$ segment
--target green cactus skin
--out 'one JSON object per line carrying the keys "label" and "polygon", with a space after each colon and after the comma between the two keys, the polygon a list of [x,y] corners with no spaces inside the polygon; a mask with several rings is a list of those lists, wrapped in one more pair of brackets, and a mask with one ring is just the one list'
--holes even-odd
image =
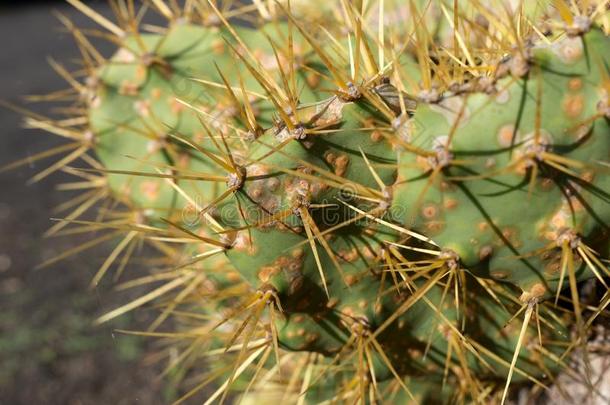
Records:
{"label": "green cactus skin", "polygon": [[[462,265],[478,275],[509,282],[541,298],[531,274],[513,264],[511,276],[497,277],[480,266],[481,249],[494,242],[493,233],[474,251],[471,235],[463,233],[467,223],[478,225],[481,215],[475,201],[444,194],[458,191],[434,183],[426,187],[425,171],[416,166],[422,162],[415,153],[402,151],[378,128],[391,128],[394,115],[399,113],[391,100],[375,90],[388,85],[380,82],[370,93],[376,104],[364,97],[337,96],[312,104],[304,104],[291,113],[292,128],[276,123],[248,146],[247,155],[235,157],[243,176],[235,179],[233,201],[224,203],[218,217],[222,225],[234,230],[226,235],[231,245],[226,254],[232,266],[254,290],[265,291],[271,289],[281,302],[282,316],[275,320],[280,347],[289,351],[316,353],[331,358],[359,339],[367,339],[372,333],[392,366],[376,350],[368,357],[370,371],[380,383],[392,381],[395,373],[406,379],[428,377],[442,382],[446,362],[460,366],[465,378],[474,373],[480,379],[502,383],[505,374],[494,371],[510,362],[518,340],[535,341],[538,331],[531,325],[521,337],[518,325],[503,331],[502,327],[516,310],[505,312],[482,289],[472,285],[467,289],[468,310],[461,314],[440,284],[433,287],[404,314],[400,308],[409,295],[384,294],[382,253],[389,243],[401,239],[395,231],[381,226],[347,226],[334,231],[315,244],[320,266],[308,242],[314,227],[320,232],[355,215],[342,202],[384,216],[391,200],[392,207],[422,207],[413,223],[408,217],[402,218],[403,225],[433,238],[448,252],[456,252]],[[500,79],[496,85],[506,93],[491,95],[480,93],[444,98],[442,103],[418,106],[415,117],[406,121],[408,141],[421,148],[434,151],[439,138],[448,135],[457,115],[453,101],[465,102],[465,119],[452,137],[452,155],[461,156],[489,142],[488,122],[513,121],[515,112],[523,102],[517,95],[523,86],[509,78]],[[549,50],[535,48],[527,82],[537,83],[537,73],[541,78],[542,106],[565,92],[546,85],[550,72],[578,72],[582,64],[559,64]],[[521,373],[512,379],[519,382],[558,370],[558,365],[526,347],[519,352],[516,367]],[[535,207],[519,229],[519,234],[539,232],[533,224],[554,214],[557,209],[550,204],[561,199],[560,191],[537,190],[531,195],[545,203]],[[493,181],[475,179],[463,182],[477,195],[497,194],[525,173],[493,175]],[[558,323],[541,331],[547,351],[559,356],[568,334],[565,326]],[[518,138],[513,146],[498,144],[492,153],[498,168],[508,164],[527,144]],[[541,132],[564,131],[597,106],[597,101],[589,98],[588,110],[569,120],[542,120]],[[425,222],[431,210],[446,215],[451,209],[451,224],[465,224],[448,233],[435,232],[438,222]],[[467,333],[472,342],[492,349],[490,353],[455,352],[459,333]],[[603,138],[595,137],[599,142],[565,154],[579,160],[593,151],[605,156],[608,149]],[[456,393],[438,393],[438,384],[432,384],[417,395],[449,403]],[[522,117],[520,131],[533,132],[534,109],[528,107]],[[491,248],[491,269],[497,268],[493,259],[502,260],[505,239]],[[333,390],[318,387],[308,401],[333,398]],[[588,77],[577,90],[594,92],[600,77]],[[477,154],[475,173],[488,169],[489,157],[481,158]],[[506,197],[497,210],[509,220],[517,215],[505,207]],[[518,203],[524,201],[523,190],[510,189]],[[501,96],[508,97],[504,107],[491,110]],[[361,197],[376,190],[377,204]],[[342,375],[349,380],[359,372],[348,368]],[[524,246],[535,251],[545,245],[540,243]],[[339,217],[335,223],[328,223],[329,212]],[[424,279],[414,281],[413,287],[423,287]],[[560,75],[568,89],[572,80]],[[594,46],[594,32],[585,38]],[[482,113],[495,118],[475,120]],[[560,132],[559,143],[571,136]],[[398,154],[398,181],[394,158]],[[404,137],[405,129],[398,127],[397,132]],[[607,133],[607,127],[602,126],[599,133]],[[508,307],[516,305],[507,301],[502,304]],[[375,174],[384,186],[377,184]]]}
{"label": "green cactus skin", "polygon": [[[499,311],[496,302],[480,288],[473,284],[469,286],[467,319],[464,328],[471,341],[487,347],[493,347],[493,357],[484,352],[479,354],[480,358],[467,351],[458,354],[448,352],[451,343],[454,351],[458,335],[454,332],[460,328],[460,321],[456,318],[453,304],[447,296],[443,297],[443,287],[434,287],[426,296],[427,302],[419,301],[396,321],[390,329],[377,338],[396,371],[401,375],[409,393],[399,386],[383,360],[374,355],[372,362],[376,379],[382,388],[384,400],[400,403],[425,402],[449,404],[464,400],[456,386],[467,383],[468,378],[475,378],[500,385],[504,380],[503,367],[512,357],[520,326],[515,324],[503,331],[502,326],[511,318],[508,311]],[[284,346],[289,351],[318,351],[321,345],[345,349],[344,344],[354,330],[334,320],[356,312],[359,320],[365,319],[362,310],[358,308],[359,301],[327,309],[313,316],[291,314],[280,323],[280,340],[285,345],[289,342],[295,346]],[[534,349],[521,351],[517,364],[521,373],[514,378],[514,383],[521,383],[527,380],[524,373],[538,378],[542,373],[556,371],[558,365]],[[342,372],[329,377],[307,390],[306,403],[317,403],[335,398],[337,387],[342,386],[342,379],[349,381],[358,372],[346,366]],[[542,330],[543,341],[549,352],[560,355],[562,346],[568,343],[566,327],[556,321],[549,327]],[[443,373],[448,356],[455,366],[464,360],[467,367],[460,370],[471,375],[460,375],[467,381],[459,381],[455,374],[447,380]],[[355,300],[350,296],[362,297],[363,283],[357,283],[352,290],[343,294],[343,300]],[[530,326],[526,333],[527,346],[535,347],[538,337],[536,327]],[[375,322],[392,313],[386,309],[376,311],[372,318]],[[333,357],[321,351],[326,357],[320,360],[320,369]],[[516,311],[515,304],[505,300],[501,301],[512,311]],[[255,400],[257,394],[246,396],[246,401]],[[372,330],[379,325],[366,324]],[[270,391],[264,391],[260,394],[268,395]],[[337,344],[334,339],[340,340],[342,345]],[[443,311],[443,318],[438,314]]]}
{"label": "green cactus skin", "polygon": [[[207,91],[195,87],[188,78],[200,75],[206,77],[213,73],[212,54],[219,60],[225,54],[225,64],[229,58],[220,42],[221,53],[214,51],[214,42],[218,39],[211,29],[177,24],[166,35],[146,34],[126,39],[123,46],[108,64],[99,70],[99,81],[97,94],[90,107],[90,125],[97,138],[96,153],[105,166],[111,169],[138,172],[154,172],[153,165],[173,165],[185,160],[189,160],[188,169],[193,163],[193,168],[205,173],[210,173],[210,162],[192,161],[188,155],[176,155],[172,149],[166,148],[168,140],[165,134],[170,130],[204,138],[195,114],[183,113],[186,108],[174,99],[181,91],[180,87],[190,90],[184,100],[191,103],[201,99],[209,103]],[[141,177],[128,178],[120,174],[109,174],[109,186],[120,195],[125,195],[138,206],[148,208],[172,207],[178,203],[174,191],[164,179]],[[207,194],[213,194],[212,185],[201,182]]]}
{"label": "green cactus skin", "polygon": [[[348,218],[349,212],[337,199],[351,198],[341,193],[350,192],[350,184],[361,189],[378,187],[359,148],[366,151],[367,160],[374,163],[393,163],[383,157],[391,154],[391,147],[380,134],[360,130],[364,121],[374,128],[384,119],[380,112],[375,113],[365,101],[348,102],[335,98],[297,110],[296,119],[304,124],[305,139],[293,139],[287,128],[267,133],[257,140],[251,159],[257,164],[247,166],[246,180],[237,196],[242,202],[241,207],[253,217],[246,219],[252,224],[263,223],[257,228],[239,231],[234,237],[234,245],[227,253],[232,264],[254,288],[265,285],[273,287],[296,323],[289,321],[279,328],[281,335],[286,337],[286,346],[329,353],[338,351],[344,339],[340,319],[335,316],[327,325],[335,333],[318,326],[307,336],[300,335],[301,323],[318,323],[310,317],[321,312],[328,312],[327,305],[335,306],[354,305],[355,309],[366,308],[368,312],[353,315],[373,320],[376,316],[370,303],[375,299],[379,287],[375,284],[359,284],[352,289],[349,297],[329,305],[325,290],[327,286],[330,297],[339,297],[346,292],[346,281],[365,276],[376,255],[374,247],[380,245],[379,237],[355,226],[333,232],[326,242],[342,270],[342,276],[321,243],[317,249],[323,269],[334,269],[325,273],[326,285],[322,282],[314,255],[307,241],[307,235],[299,209],[307,210],[309,219],[328,227],[339,224]],[[395,174],[393,169],[381,169],[376,172],[384,183],[392,184]],[[328,185],[329,179],[336,183],[344,178],[349,179],[343,190]],[[315,128],[333,129],[331,134],[316,135]],[[291,174],[311,172],[310,181]],[[269,154],[279,144],[285,144],[281,153]],[[265,220],[283,212],[287,213],[274,221]],[[356,306],[357,300],[364,300],[365,305]],[[322,168],[318,174],[311,167]],[[388,233],[383,239],[393,239]]]}
{"label": "green cactus skin", "polygon": [[[223,88],[216,88],[196,83],[193,78],[205,80],[214,83],[222,83],[219,71],[231,78],[243,76],[246,90],[260,95],[264,91],[251,75],[246,75],[246,68],[236,63],[236,56],[231,54],[230,46],[238,47],[228,30],[219,28],[176,23],[164,34],[142,34],[125,38],[121,48],[107,64],[98,70],[97,91],[89,107],[90,126],[96,141],[95,152],[105,167],[117,171],[155,173],[155,168],[167,174],[167,166],[194,176],[198,173],[221,176],[224,172],[208,158],[194,155],[178,141],[167,134],[174,134],[193,141],[211,153],[218,153],[217,148],[201,124],[200,118],[186,105],[191,105],[204,112],[206,121],[211,120],[211,132],[219,129],[226,133],[240,124],[239,112]],[[123,174],[110,173],[108,179],[111,189],[137,206],[158,211],[162,215],[169,216],[168,210],[181,210],[187,203],[164,178],[127,176]],[[261,29],[237,28],[237,32],[250,50],[261,58],[261,64],[271,71],[278,71],[273,49],[265,35],[273,36],[275,44],[282,51],[282,36],[287,36],[287,26],[278,22],[271,22]],[[201,181],[189,179],[178,182],[182,189],[201,204],[208,203],[226,189],[224,181]],[[298,86],[304,90],[301,94],[302,100],[315,101],[325,97],[312,90],[321,85],[320,80],[303,69],[297,72]],[[268,126],[272,123],[273,105],[259,101],[253,102],[259,125]],[[307,65],[307,50],[295,39],[295,48],[301,53],[299,63]],[[237,150],[241,147],[236,135],[227,137],[231,149]]]}
{"label": "green cactus skin", "polygon": [[[462,264],[480,276],[512,283],[527,292],[541,285],[545,298],[566,285],[558,286],[561,249],[548,249],[542,254],[536,254],[551,243],[559,243],[563,233],[574,232],[593,244],[605,237],[610,216],[608,200],[610,185],[607,169],[596,162],[606,161],[610,152],[610,133],[606,117],[598,115],[598,103],[605,97],[599,70],[608,63],[609,41],[601,32],[594,30],[584,37],[566,39],[553,45],[534,48],[528,72],[522,77],[511,75],[498,81],[495,94],[475,93],[450,97],[435,105],[420,104],[414,118],[407,123],[409,137],[414,145],[432,153],[430,159],[407,152],[399,154],[399,185],[394,188],[394,205],[413,208],[402,217],[403,224],[417,229],[460,256]],[[545,151],[575,162],[584,162],[580,168],[566,167],[575,177],[540,162]],[[578,280],[594,276],[583,264],[577,274]],[[541,166],[534,184],[530,186],[533,165]],[[452,141],[448,148],[442,146],[449,135]],[[458,163],[435,162],[448,158]],[[518,61],[513,60],[513,66],[516,70]],[[541,124],[535,126],[538,115]],[[447,148],[451,156],[443,155]],[[535,146],[536,136],[541,141]]]}
{"label": "green cactus skin", "polygon": [[[357,227],[349,227],[332,233],[326,242],[337,257],[344,274],[344,280],[321,243],[317,249],[327,283],[322,282],[313,252],[308,247],[304,221],[316,221],[325,226],[324,207],[319,214],[309,207],[344,198],[336,187],[329,187],[321,180],[317,183],[315,173],[308,181],[291,173],[311,167],[327,167],[347,179],[344,187],[378,187],[358,148],[365,150],[369,161],[382,162],[381,156],[394,154],[393,148],[381,135],[355,132],[374,116],[378,129],[384,119],[379,110],[376,115],[366,100],[348,101],[334,99],[297,111],[297,122],[309,122],[304,131],[312,130],[313,134],[296,137],[286,127],[264,135],[252,153],[256,165],[247,166],[245,180],[240,192],[242,209],[255,214],[243,224],[263,224],[237,233],[232,248],[226,253],[234,267],[253,287],[261,289],[273,288],[282,303],[284,318],[277,322],[280,345],[287,350],[316,352],[328,355],[339,352],[346,344],[358,325],[373,332],[399,309],[401,301],[387,294],[384,299],[377,299],[381,290],[379,253],[390,242],[397,240],[397,234],[388,230],[375,233],[369,228],[365,233]],[[435,319],[435,308],[441,308],[442,288],[436,287],[427,297],[429,304],[421,302],[401,316],[376,338],[400,374],[417,375],[435,366],[440,373],[448,352],[447,343],[442,334],[443,322],[457,322],[457,318]],[[478,303],[469,309],[476,313],[490,313],[488,318],[475,319],[467,330],[483,342],[493,342],[498,356],[505,361],[510,360],[518,334],[510,334],[504,338],[494,335],[500,325],[508,320],[508,314],[500,315],[495,303],[487,302],[474,294],[472,299]],[[373,355],[374,372],[379,382],[392,377],[392,372],[377,355]],[[523,351],[517,366],[534,375],[540,372],[535,364],[528,364],[529,352]],[[315,136],[315,127],[325,126],[328,120],[337,123],[336,132],[322,136]],[[394,184],[394,170],[381,169],[376,172],[384,184]],[[421,355],[430,339],[426,361],[414,357],[405,362],[404,353],[410,350]],[[487,372],[475,357],[467,356],[470,368],[482,375]],[[566,331],[559,325],[551,334],[554,341],[561,341]],[[307,208],[311,219],[304,219],[294,211]],[[286,212],[278,221],[264,222],[265,215],[273,218],[280,212]],[[347,168],[336,164],[341,156],[346,156]],[[272,153],[278,143],[283,145],[282,153]],[[310,118],[321,111],[325,113],[313,122]],[[336,210],[341,218],[348,213]],[[374,209],[365,202],[366,209]],[[492,373],[489,378],[499,378]],[[358,206],[361,202],[351,202]]]}
{"label": "green cactus skin", "polygon": [[[565,227],[541,228],[562,210],[562,192],[538,178],[530,190],[526,175],[542,153],[555,153],[580,162],[588,158],[603,160],[609,155],[608,129],[604,116],[590,122],[575,135],[568,131],[596,113],[602,92],[600,74],[591,69],[592,61],[586,61],[580,37],[555,44],[553,48],[534,48],[526,64],[512,58],[511,75],[496,81],[497,93],[470,93],[442,98],[440,104],[421,104],[399,133],[418,148],[432,152],[425,158],[410,150],[398,152],[399,178],[394,184],[392,171],[380,174],[384,184],[393,184],[393,207],[419,208],[400,219],[403,225],[434,238],[446,251],[457,254],[461,266],[471,269],[476,276],[488,277],[517,286],[525,292],[523,300],[541,300],[557,288],[557,275],[545,278],[538,269],[546,269],[543,261],[525,265],[513,256],[507,275],[498,269],[511,253],[535,252],[562,237]],[[302,115],[297,114],[295,129],[280,128],[258,140],[266,148],[252,152],[257,165],[253,174],[247,172],[243,190],[255,211],[262,208],[268,216],[287,211],[280,221],[240,232],[228,256],[237,270],[254,286],[276,290],[286,315],[278,324],[280,345],[287,350],[317,352],[327,355],[341,351],[355,334],[366,336],[384,325],[385,329],[377,338],[399,375],[439,374],[448,355],[454,362],[466,362],[469,372],[501,381],[504,376],[492,371],[511,360],[516,346],[537,336],[531,326],[521,337],[518,330],[501,332],[502,326],[509,318],[481,289],[469,288],[471,318],[462,327],[476,342],[493,347],[492,355],[478,356],[450,354],[450,337],[459,320],[446,314],[442,322],[435,317],[445,303],[441,287],[434,287],[422,301],[387,325],[386,320],[400,311],[400,301],[379,299],[379,274],[360,280],[357,276],[380,267],[380,258],[348,268],[345,273],[359,280],[352,285],[341,282],[338,272],[328,272],[327,282],[322,284],[312,252],[293,247],[303,245],[306,222],[317,220],[314,213],[307,220],[292,212],[341,197],[337,191],[290,173],[309,168],[307,164],[324,167],[320,158],[329,151],[316,148],[321,138],[303,134],[321,124],[300,127]],[[374,156],[373,145],[363,146],[362,138],[354,136],[352,128],[363,127],[367,119],[350,117],[348,106],[362,111],[366,101],[344,102],[337,97],[321,108],[340,112],[335,120],[342,123],[336,132],[321,140],[342,145],[345,151],[359,147]],[[608,189],[603,176],[596,172],[584,177],[589,186],[601,191],[586,203],[593,211],[579,210],[572,230],[589,238],[604,235],[597,233],[610,214],[603,190]],[[355,240],[363,235],[354,228],[331,236],[326,243],[333,252],[341,252],[347,242],[358,256],[367,256],[367,249],[377,252],[398,236],[390,234],[360,246]],[[525,348],[517,353],[516,367],[531,377],[559,369],[556,363]],[[343,172],[348,184],[375,187],[373,180],[358,175],[368,174],[363,159],[353,152],[348,158],[350,171]],[[581,38],[594,55],[604,55],[608,39],[596,30]],[[543,340],[566,343],[567,329],[559,323],[543,332]],[[392,379],[392,372],[376,354],[370,360],[377,380]],[[334,263],[319,243],[322,268],[333,269]],[[561,99],[565,116],[545,111]],[[413,355],[405,362],[404,351],[416,353],[427,350],[425,362]],[[532,138],[540,139],[544,148],[532,155]],[[393,148],[383,140],[387,155],[393,156]],[[527,89],[535,84],[539,101]],[[546,350],[560,354],[560,344]],[[593,277],[581,269],[579,279]],[[281,153],[274,153],[274,145],[282,144]],[[437,166],[433,181],[427,179]],[[565,178],[566,173],[560,172],[553,177]],[[469,179],[450,180],[453,175]],[[302,187],[294,194],[294,183]],[[524,373],[512,381],[522,381]],[[444,145],[451,136],[450,148]],[[478,178],[491,170],[492,175]],[[267,190],[272,177],[274,186]],[[258,211],[256,218],[265,217]],[[517,136],[511,139],[515,127]]]}

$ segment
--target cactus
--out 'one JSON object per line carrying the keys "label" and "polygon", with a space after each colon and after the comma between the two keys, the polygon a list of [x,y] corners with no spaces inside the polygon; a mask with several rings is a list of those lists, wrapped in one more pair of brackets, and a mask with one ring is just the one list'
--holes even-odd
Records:
{"label": "cactus", "polygon": [[[564,288],[569,281],[561,271],[561,262],[568,246],[582,256],[579,265],[590,258],[589,272],[583,267],[575,273],[576,280],[604,274],[606,266],[599,266],[587,243],[594,245],[604,241],[610,210],[607,200],[610,184],[600,163],[605,161],[610,146],[603,97],[602,67],[606,64],[607,38],[596,30],[583,37],[568,38],[552,45],[533,48],[525,61],[517,57],[502,63],[498,70],[494,90],[470,91],[443,99],[440,103],[418,106],[413,123],[405,122],[405,134],[419,149],[417,153],[399,153],[399,187],[394,189],[395,205],[412,208],[401,218],[404,224],[421,230],[443,246],[459,255],[461,262],[479,276],[512,283],[532,296],[547,297]],[[591,52],[585,56],[584,46]]]}
{"label": "cactus", "polygon": [[[545,387],[546,381],[566,367],[563,359],[576,347],[586,347],[587,330],[609,303],[610,293],[584,307],[579,282],[592,278],[607,290],[610,210],[609,41],[603,3],[578,11],[558,0],[552,7],[522,9],[508,27],[489,2],[471,1],[456,11],[450,2],[411,2],[406,21],[394,2],[253,3],[260,17],[253,28],[235,27],[216,6],[201,3],[204,18],[192,18],[192,3],[180,14],[159,0],[151,3],[170,20],[168,28],[145,34],[121,29],[76,0],[70,1],[116,35],[121,46],[112,58],[91,70],[86,89],[88,126],[81,137],[100,160],[91,169],[71,172],[103,174],[112,197],[147,215],[127,229],[155,242],[170,270],[151,277],[168,283],[100,318],[104,322],[156,299],[166,307],[150,329],[154,330],[173,312],[182,327],[176,337],[195,335],[194,341],[170,341],[183,350],[177,363],[196,364],[201,356],[228,352],[216,360],[208,377],[179,400],[186,400],[212,381],[219,385],[206,402],[223,401],[233,388],[246,404],[278,397],[295,403],[348,402],[419,403],[506,402],[511,384],[530,383]],[[332,9],[319,32],[310,28],[316,19],[307,6]],[[98,280],[126,246],[121,242],[98,275]],[[477,16],[486,20],[487,30],[471,29]],[[82,211],[67,218],[74,223]]]}
{"label": "cactus", "polygon": [[[213,140],[206,133],[193,108],[210,121],[210,129],[226,131],[240,122],[247,124],[226,92],[209,85],[220,83],[226,74],[236,77],[245,73],[235,67],[230,52],[232,46],[244,46],[262,58],[262,63],[276,71],[282,60],[278,42],[270,43],[265,37],[270,35],[281,36],[286,34],[286,29],[278,22],[271,22],[259,30],[242,29],[238,35],[247,41],[241,44],[224,41],[232,38],[230,32],[219,28],[187,24],[177,21],[163,34],[133,34],[124,39],[122,46],[107,63],[98,68],[95,86],[89,109],[90,128],[95,137],[94,151],[103,165],[113,172],[108,175],[109,186],[122,198],[144,208],[157,208],[181,210],[187,203],[165,179],[170,177],[173,169],[193,173],[185,179],[176,179],[186,193],[201,203],[209,203],[219,195],[224,178],[219,179],[215,172],[217,164],[207,156],[192,156],[183,146],[193,140],[203,149],[213,152],[221,139]],[[259,126],[269,125],[271,105],[263,103],[260,99],[250,100]],[[316,101],[316,95],[308,85],[319,86],[321,81],[314,78],[306,81],[306,71],[300,70],[297,86],[306,85],[301,95],[304,100]],[[262,91],[250,75],[244,78],[244,93],[259,95]],[[308,62],[305,49],[295,41],[295,52],[292,56],[305,66]],[[239,148],[233,135],[227,142],[233,148]],[[153,168],[163,171],[156,179]],[[247,136],[247,129],[237,134],[243,137]],[[241,101],[240,85],[235,83]],[[152,175],[147,176],[142,173],[152,171]]]}

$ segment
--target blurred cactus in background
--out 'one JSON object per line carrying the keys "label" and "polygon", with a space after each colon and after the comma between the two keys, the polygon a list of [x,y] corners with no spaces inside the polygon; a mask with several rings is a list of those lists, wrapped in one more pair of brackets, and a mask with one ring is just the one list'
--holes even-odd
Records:
{"label": "blurred cactus in background", "polygon": [[[569,369],[571,352],[586,353],[593,325],[607,315],[610,247],[610,13],[607,1],[551,1],[523,2],[503,0],[433,1],[255,1],[246,5],[232,2],[151,0],[139,6],[127,0],[113,2],[116,20],[110,20],[78,0],[67,0],[101,26],[101,30],[80,29],[62,17],[82,53],[82,65],[74,74],[57,62],[52,65],[71,87],[49,99],[70,99],[69,116],[53,119],[30,115],[25,123],[67,139],[66,144],[33,157],[62,156],[34,178],[35,182],[60,169],[77,178],[63,188],[84,192],[65,204],[66,214],[48,234],[76,235],[96,232],[95,238],[41,264],[45,266],[104,242],[116,245],[91,282],[94,286],[113,269],[117,279],[138,256],[150,264],[150,276],[124,281],[121,288],[150,285],[150,292],[98,318],[103,323],[145,305],[160,311],[147,332],[129,332],[163,338],[168,372],[184,380],[189,389],[177,402],[186,401],[208,387],[206,404],[237,398],[249,405],[279,400],[297,404],[338,403],[505,403],[515,387],[534,386],[532,392],[549,387],[559,373],[578,374],[590,381],[586,371]],[[117,45],[115,54],[106,59],[89,43],[89,36],[100,36]],[[143,23],[146,11],[155,11],[168,21],[164,26]],[[175,331],[163,326],[170,317]]]}

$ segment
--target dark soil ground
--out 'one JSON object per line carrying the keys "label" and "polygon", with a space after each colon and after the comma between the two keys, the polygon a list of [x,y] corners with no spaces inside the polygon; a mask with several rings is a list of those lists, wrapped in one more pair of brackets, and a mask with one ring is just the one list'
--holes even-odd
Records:
{"label": "dark soil ground", "polygon": [[[112,333],[115,327],[126,326],[135,329],[143,320],[133,317],[109,325],[95,326],[92,321],[105,311],[125,301],[107,285],[91,291],[87,287],[103,256],[108,253],[107,247],[86,253],[43,270],[33,269],[38,263],[75,245],[79,240],[67,238],[43,239],[40,235],[51,225],[52,209],[68,197],[67,193],[55,191],[55,186],[66,179],[58,174],[42,182],[27,186],[25,181],[50,162],[42,162],[0,175],[0,404],[13,405],[142,404],[151,405],[167,403],[170,399],[158,376],[159,369],[143,364],[144,353],[150,352],[151,340]],[[69,34],[60,31],[61,25],[51,11],[55,10],[72,17],[79,25],[92,26],[83,16],[63,2],[1,1],[0,6],[0,99],[16,104],[27,105],[21,97],[28,94],[42,94],[67,87],[49,66],[47,56],[66,63],[77,58],[76,48]],[[58,140],[40,131],[22,129],[20,114],[0,108],[0,166],[56,145]],[[109,12],[104,2],[90,2],[96,9]],[[44,106],[26,105],[40,113],[50,113]]]}

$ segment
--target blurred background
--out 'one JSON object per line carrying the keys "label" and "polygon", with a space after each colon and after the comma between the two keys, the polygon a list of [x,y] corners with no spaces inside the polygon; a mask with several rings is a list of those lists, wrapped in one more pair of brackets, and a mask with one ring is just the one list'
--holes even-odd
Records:
{"label": "blurred background", "polygon": [[[94,249],[41,270],[34,269],[36,265],[74,246],[74,238],[43,238],[42,234],[52,225],[53,209],[70,196],[54,189],[67,178],[59,174],[27,186],[28,179],[48,165],[53,159],[0,174],[0,405],[91,404],[167,404],[173,395],[158,377],[161,366],[149,365],[147,354],[154,353],[153,340],[114,333],[113,329],[122,327],[136,329],[146,321],[146,310],[109,325],[97,326],[92,323],[94,319],[126,298],[113,290],[109,282],[91,291],[88,286],[103,257],[109,253],[105,248]],[[0,5],[0,36],[3,40],[0,55],[0,100],[22,106],[41,114],[50,115],[52,106],[26,102],[23,96],[46,93],[66,88],[66,84],[48,65],[49,56],[68,65],[78,59],[77,49],[70,34],[64,30],[54,13],[63,13],[82,27],[91,27],[92,23],[64,1],[13,1],[1,0]],[[39,130],[23,129],[21,115],[0,106],[0,167],[58,144],[59,140]],[[99,11],[110,16],[110,10],[104,1],[85,1]],[[97,45],[106,56],[111,49],[106,42]]]}

